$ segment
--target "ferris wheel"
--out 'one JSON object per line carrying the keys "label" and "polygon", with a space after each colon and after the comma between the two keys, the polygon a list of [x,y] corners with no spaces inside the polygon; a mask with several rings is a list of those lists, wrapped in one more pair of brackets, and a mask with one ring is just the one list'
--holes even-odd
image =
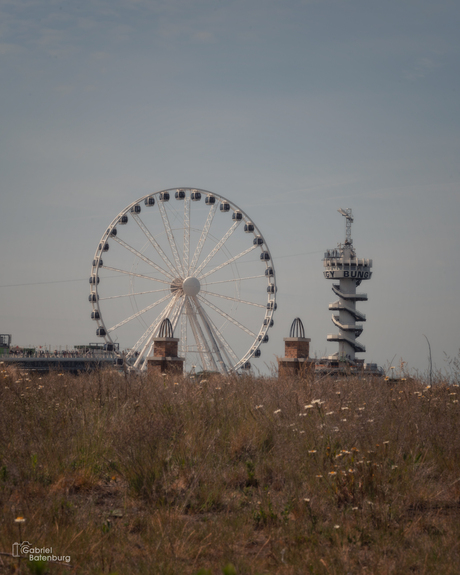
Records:
{"label": "ferris wheel", "polygon": [[251,368],[250,359],[260,357],[262,344],[268,341],[268,331],[273,324],[277,290],[274,265],[265,239],[252,219],[234,203],[215,193],[193,188],[174,188],[147,195],[131,203],[114,218],[100,240],[92,262],[89,300],[92,306],[91,317],[97,325],[95,334],[105,340],[105,349],[119,354],[118,361],[133,369],[144,370],[163,321],[168,318],[179,341],[179,356],[184,358],[184,369],[187,373],[193,369],[228,373]]}

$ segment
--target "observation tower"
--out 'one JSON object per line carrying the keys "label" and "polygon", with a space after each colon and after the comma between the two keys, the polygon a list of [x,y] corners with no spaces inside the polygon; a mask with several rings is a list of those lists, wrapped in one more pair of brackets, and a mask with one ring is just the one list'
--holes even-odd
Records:
{"label": "observation tower", "polygon": [[331,334],[327,336],[327,341],[339,342],[339,351],[326,359],[353,364],[362,362],[362,360],[355,361],[355,353],[361,353],[366,351],[365,346],[356,341],[363,331],[363,325],[355,322],[366,322],[366,316],[356,309],[356,302],[368,301],[367,293],[356,293],[356,289],[362,281],[371,279],[372,273],[372,259],[357,259],[351,236],[351,225],[353,221],[352,210],[348,208],[338,210],[345,219],[346,225],[345,242],[338,245],[336,249],[326,250],[324,257],[324,278],[337,281],[332,286],[332,290],[340,299],[329,305],[329,309],[339,314],[332,314],[332,321],[339,330],[338,334]]}

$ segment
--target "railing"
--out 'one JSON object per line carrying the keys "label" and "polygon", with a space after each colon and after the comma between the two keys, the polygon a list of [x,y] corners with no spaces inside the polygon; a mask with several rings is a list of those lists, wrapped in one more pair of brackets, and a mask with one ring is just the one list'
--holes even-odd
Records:
{"label": "railing", "polygon": [[84,352],[76,350],[63,350],[59,351],[36,351],[32,353],[23,351],[11,352],[0,354],[0,361],[3,359],[28,358],[44,358],[48,359],[67,358],[69,359],[74,358],[78,359],[83,358],[92,358],[96,359],[109,358],[113,358],[117,357],[116,353],[103,350],[93,350]]}

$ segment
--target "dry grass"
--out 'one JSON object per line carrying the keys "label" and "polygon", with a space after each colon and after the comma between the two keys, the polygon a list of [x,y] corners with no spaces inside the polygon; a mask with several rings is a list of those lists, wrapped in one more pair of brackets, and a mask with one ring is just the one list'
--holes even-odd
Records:
{"label": "dry grass", "polygon": [[[421,379],[390,386],[380,380],[348,379],[313,382],[292,378],[214,378],[193,382],[181,379],[134,377],[127,379],[112,371],[78,376],[53,374],[38,376],[3,372],[0,393],[0,551],[8,554],[19,537],[16,516],[26,517],[21,536],[35,547],[52,547],[55,554],[71,556],[71,566],[20,563],[21,573],[218,574],[358,574],[457,573],[460,562],[460,390],[438,378],[430,389]],[[0,573],[17,573],[17,560],[0,554]]]}

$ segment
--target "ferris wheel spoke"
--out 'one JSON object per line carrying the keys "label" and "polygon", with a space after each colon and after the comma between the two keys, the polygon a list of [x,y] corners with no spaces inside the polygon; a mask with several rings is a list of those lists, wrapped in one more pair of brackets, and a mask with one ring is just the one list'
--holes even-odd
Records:
{"label": "ferris wheel spoke", "polygon": [[254,333],[232,317],[224,311],[205,298],[201,295],[196,296],[204,303],[223,317],[245,332],[252,337],[256,337],[256,334]]}
{"label": "ferris wheel spoke", "polygon": [[[227,364],[231,369],[238,361],[238,359],[231,348],[227,349],[225,346],[222,350],[227,362]],[[231,355],[235,356],[232,359]],[[228,344],[225,341],[226,345]]]}
{"label": "ferris wheel spoke", "polygon": [[176,265],[176,272],[180,275],[184,274],[183,266],[180,260],[179,254],[176,243],[169,221],[168,215],[165,208],[163,202],[159,202],[159,209],[163,222],[168,239],[169,243]]}
{"label": "ferris wheel spoke", "polygon": [[236,302],[242,304],[250,305],[255,307],[266,308],[266,305],[264,305],[253,302],[243,300],[233,297],[215,293],[204,290],[201,290],[200,293],[203,293],[209,295],[207,296],[212,296],[217,297]]}
{"label": "ferris wheel spoke", "polygon": [[[195,340],[197,348],[199,354],[204,368],[207,367],[207,360],[204,352],[204,348],[199,337],[199,334],[193,318],[192,319],[193,313],[189,299],[186,296],[185,301],[185,305],[186,315],[184,316],[187,322],[187,317]],[[184,351],[187,351],[187,346],[183,347]]]}
{"label": "ferris wheel spoke", "polygon": [[211,350],[197,318],[198,313],[196,307],[195,301],[188,297],[186,298],[190,323],[201,359],[204,369],[217,370],[217,365],[215,361]]}
{"label": "ferris wheel spoke", "polygon": [[240,224],[240,221],[235,221],[228,231],[223,237],[216,245],[206,258],[194,272],[196,278],[201,271],[201,270],[205,268],[209,262],[223,246],[236,229]]}
{"label": "ferris wheel spoke", "polygon": [[156,240],[145,225],[139,215],[133,213],[132,216],[151,244],[163,260],[170,270],[173,276],[176,278],[177,272],[173,265]]}
{"label": "ferris wheel spoke", "polygon": [[200,318],[210,343],[211,357],[212,362],[216,367],[214,368],[218,369],[216,362],[214,358],[214,353],[217,357],[217,361],[220,367],[222,372],[227,373],[227,367],[222,357],[221,348],[219,344],[219,339],[213,331],[209,318],[196,297],[191,296],[190,298],[193,302],[196,310]]}
{"label": "ferris wheel spoke", "polygon": [[122,321],[107,330],[108,333],[112,332],[122,326],[136,318],[142,315],[151,309],[162,303],[174,295],[170,293],[165,296],[159,300],[147,306],[143,309],[139,311]]}
{"label": "ferris wheel spoke", "polygon": [[180,305],[176,307],[172,316],[171,325],[172,323],[173,333],[176,328],[179,321],[181,325],[181,336],[179,342],[180,349],[183,357],[185,355],[184,350],[186,350],[187,344],[187,332],[186,315],[183,313],[186,301],[186,296],[180,296]]}
{"label": "ferris wheel spoke", "polygon": [[[260,275],[243,277],[238,277],[230,278],[226,280],[224,280],[213,282],[206,282],[206,286],[225,283],[229,283],[239,281],[249,280],[263,278],[267,277],[263,274]],[[203,277],[202,275],[200,279]]]}
{"label": "ferris wheel spoke", "polygon": [[151,290],[139,292],[135,292],[124,294],[114,296],[98,297],[99,301],[114,299],[128,297],[147,294],[163,292],[167,289],[169,288],[166,287],[161,289],[155,290]]}
{"label": "ferris wheel spoke", "polygon": [[259,246],[253,245],[252,246],[235,256],[224,262],[210,271],[198,277],[201,280],[210,275],[214,273],[228,265],[232,263],[238,259],[249,253],[258,247]]}
{"label": "ferris wheel spoke", "polygon": [[114,236],[114,240],[123,247],[131,252],[146,263],[154,268],[166,277],[173,281],[174,277],[148,258],[127,243],[116,236]]}
{"label": "ferris wheel spoke", "polygon": [[145,279],[165,284],[169,286],[170,286],[170,282],[142,274],[138,274],[136,273],[107,266],[104,266],[104,269],[135,277],[139,277]]}
{"label": "ferris wheel spoke", "polygon": [[186,195],[184,201],[184,226],[183,233],[184,231],[183,242],[183,270],[185,275],[188,276],[189,274],[189,265],[190,243],[190,196]]}
{"label": "ferris wheel spoke", "polygon": [[[133,367],[136,368],[144,361],[145,350],[150,346],[155,335],[157,329],[163,320],[168,316],[170,311],[173,307],[178,296],[174,296],[173,300],[166,307],[163,311],[151,324],[127,355],[127,358],[133,357],[137,351],[138,355],[136,360],[134,363]],[[145,343],[146,339],[148,343]]]}
{"label": "ferris wheel spoke", "polygon": [[190,266],[190,273],[193,273],[199,258],[204,245],[208,236],[211,225],[217,209],[217,204],[212,204],[209,211],[205,224],[201,233],[200,238],[196,247]]}

